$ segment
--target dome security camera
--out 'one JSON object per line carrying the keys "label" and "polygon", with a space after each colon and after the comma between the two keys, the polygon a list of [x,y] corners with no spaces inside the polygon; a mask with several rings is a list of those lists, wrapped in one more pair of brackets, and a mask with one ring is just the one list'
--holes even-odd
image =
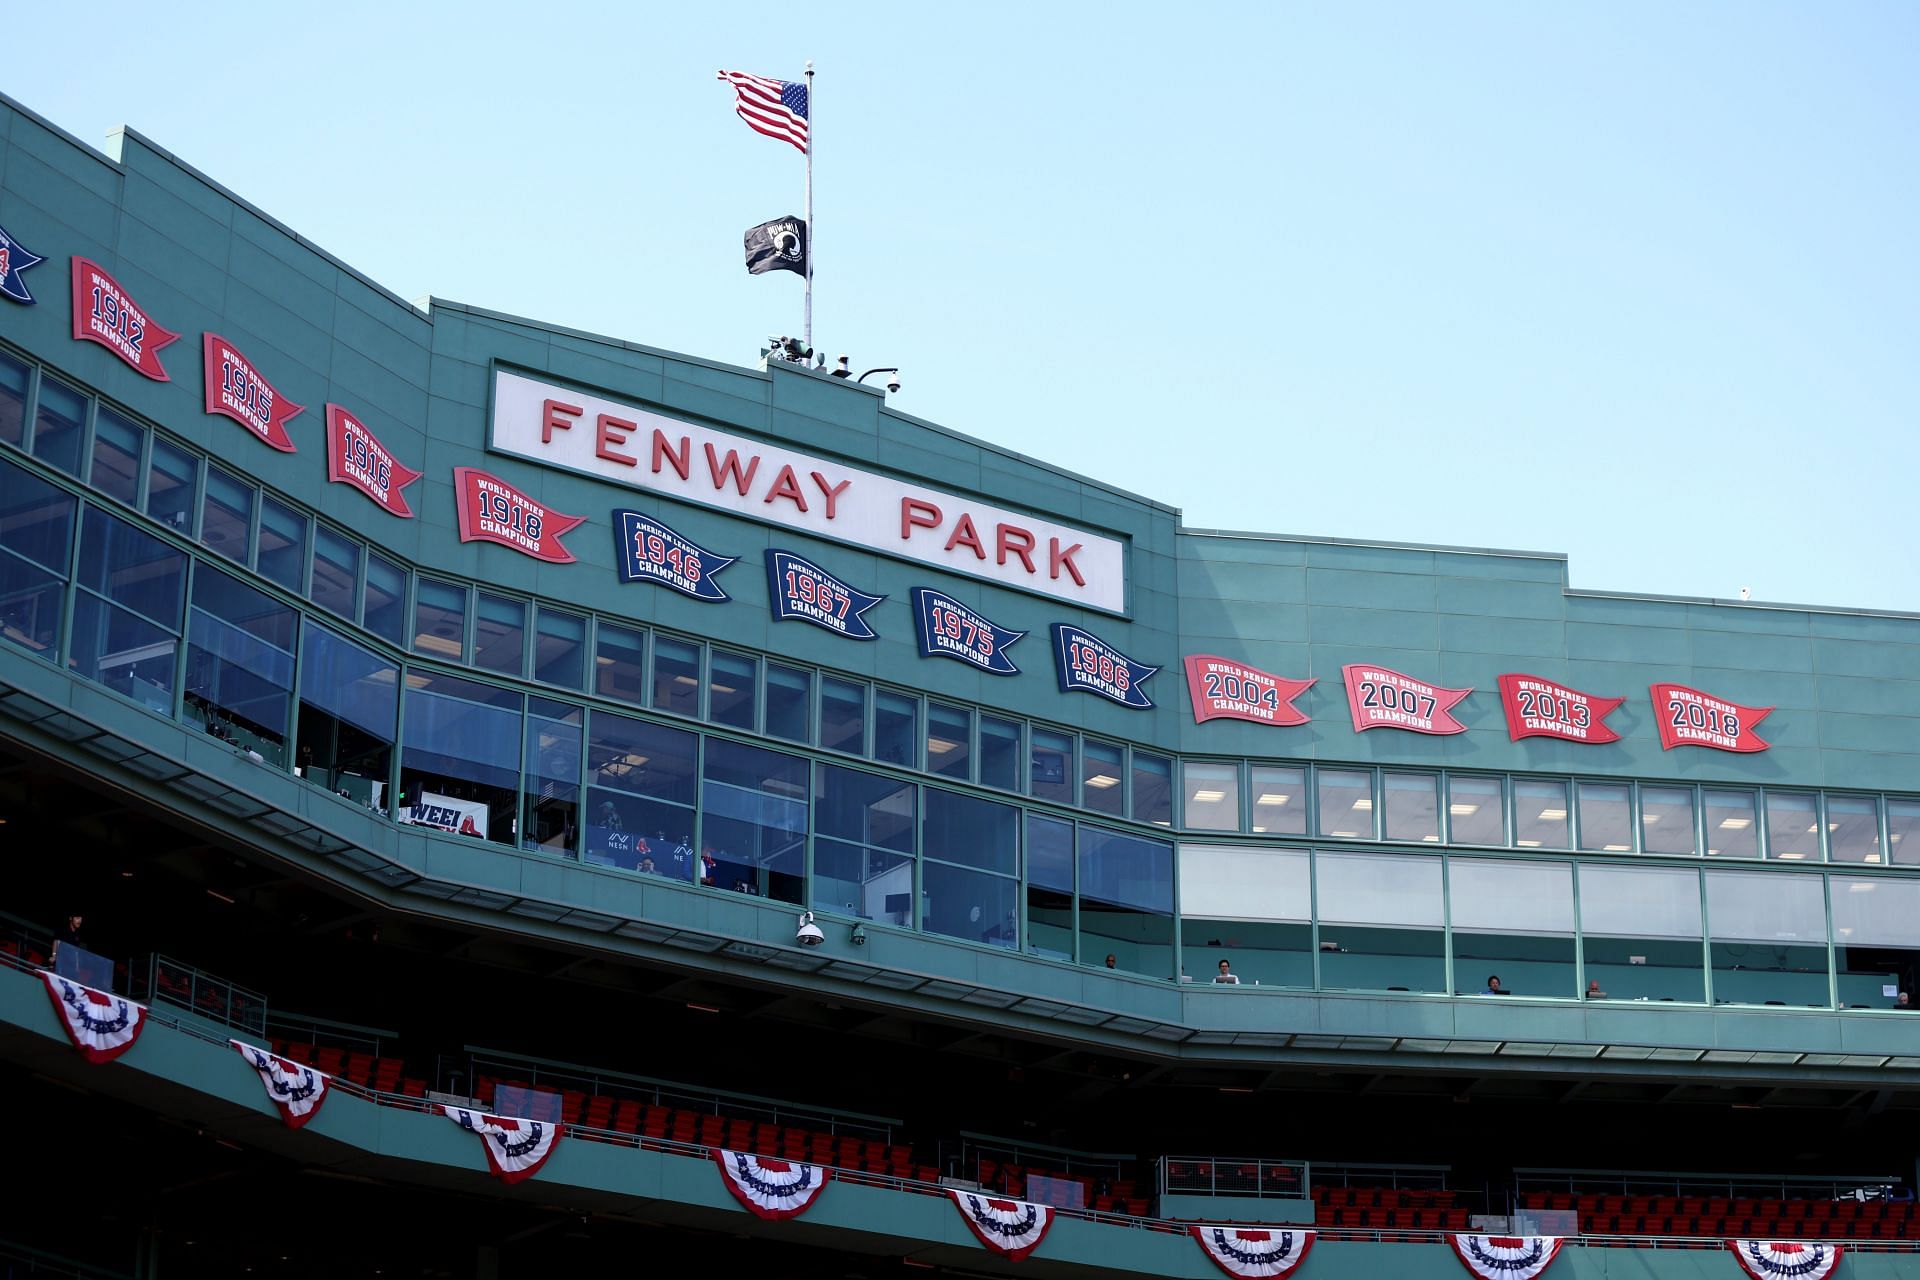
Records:
{"label": "dome security camera", "polygon": [[897,372],[888,378],[886,385],[888,393],[898,393],[901,387],[901,381]]}
{"label": "dome security camera", "polygon": [[808,947],[817,947],[824,942],[824,933],[814,922],[814,912],[802,912],[798,918],[795,940],[796,944]]}

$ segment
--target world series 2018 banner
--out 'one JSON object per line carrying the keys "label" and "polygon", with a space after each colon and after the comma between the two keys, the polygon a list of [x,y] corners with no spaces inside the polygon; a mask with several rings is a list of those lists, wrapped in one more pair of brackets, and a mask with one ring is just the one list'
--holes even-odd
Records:
{"label": "world series 2018 banner", "polygon": [[1390,728],[1430,735],[1449,735],[1465,732],[1466,727],[1449,712],[1471,692],[1471,688],[1453,689],[1436,686],[1383,667],[1352,663],[1342,668],[1355,732],[1379,728]]}
{"label": "world series 2018 banner", "polygon": [[715,582],[719,572],[736,562],[737,557],[722,556],[705,549],[653,517],[637,511],[617,508],[613,513],[618,555],[617,568],[621,582],[645,582],[661,585],[697,600],[726,603],[731,597]]}
{"label": "world series 2018 banner", "polygon": [[1683,746],[1695,746],[1737,753],[1752,753],[1766,750],[1771,745],[1754,731],[1756,725],[1773,711],[1773,707],[1757,708],[1731,703],[1699,690],[1673,683],[1658,683],[1649,687],[1662,746],[1666,751]]}
{"label": "world series 2018 banner", "polygon": [[1624,704],[1625,699],[1594,696],[1531,675],[1510,673],[1497,677],[1511,740],[1540,736],[1590,744],[1618,742],[1620,735],[1604,723],[1607,716]]}
{"label": "world series 2018 banner", "polygon": [[424,474],[400,463],[356,415],[341,405],[329,403],[326,407],[329,481],[349,484],[396,517],[411,518],[414,514],[401,491]]}
{"label": "world series 2018 banner", "polygon": [[1059,689],[1063,692],[1087,692],[1135,709],[1150,709],[1155,705],[1141,686],[1161,668],[1134,661],[1106,642],[1079,628],[1068,624],[1052,624]]}
{"label": "world series 2018 banner", "polygon": [[573,563],[575,558],[560,542],[561,536],[582,524],[586,517],[560,514],[502,480],[476,468],[456,467],[453,472],[461,541],[488,541],[503,545],[535,559],[554,564]]}
{"label": "world series 2018 banner", "polygon": [[972,609],[933,589],[921,587],[912,589],[913,609],[921,657],[943,656],[961,661],[995,675],[1017,675],[1020,671],[1007,654],[1010,647],[1028,633],[1001,627]]}
{"label": "world series 2018 banner", "polygon": [[1316,679],[1294,680],[1213,655],[1188,655],[1184,660],[1196,723],[1216,718],[1231,718],[1278,726],[1296,726],[1308,723],[1312,718],[1293,705],[1293,701],[1316,683]]}
{"label": "world series 2018 banner", "polygon": [[878,636],[862,615],[886,597],[861,592],[811,562],[789,552],[770,549],[766,552],[771,602],[776,620],[800,619],[852,639],[875,640]]}
{"label": "world series 2018 banner", "polygon": [[72,336],[76,340],[93,342],[106,347],[131,368],[156,381],[171,380],[159,358],[159,352],[181,336],[153,322],[149,314],[132,299],[114,278],[93,262],[76,256],[72,261]]}
{"label": "world series 2018 banner", "polygon": [[272,448],[289,453],[297,451],[285,425],[304,408],[280,395],[251,362],[221,336],[206,332],[203,338],[203,363],[206,413],[229,417]]}

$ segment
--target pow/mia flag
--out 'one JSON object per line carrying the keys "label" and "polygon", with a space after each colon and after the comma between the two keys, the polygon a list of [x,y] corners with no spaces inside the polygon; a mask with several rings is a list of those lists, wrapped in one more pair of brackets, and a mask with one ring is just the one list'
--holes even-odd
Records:
{"label": "pow/mia flag", "polygon": [[749,273],[756,275],[778,270],[785,270],[806,275],[806,223],[798,217],[788,216],[775,219],[748,229],[744,237],[745,259]]}

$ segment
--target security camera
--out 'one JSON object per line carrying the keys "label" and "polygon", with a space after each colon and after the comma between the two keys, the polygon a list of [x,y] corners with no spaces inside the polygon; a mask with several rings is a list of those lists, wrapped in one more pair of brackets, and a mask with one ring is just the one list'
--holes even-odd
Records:
{"label": "security camera", "polygon": [[890,393],[898,393],[901,387],[901,381],[897,372],[890,376],[886,384],[887,391]]}
{"label": "security camera", "polygon": [[814,922],[814,913],[808,911],[799,914],[795,938],[796,944],[809,947],[820,946],[824,940],[824,933]]}
{"label": "security camera", "polygon": [[832,371],[832,376],[843,378],[851,377],[850,364],[850,359],[848,355],[843,354],[838,357],[835,367]]}
{"label": "security camera", "polygon": [[849,939],[853,946],[862,946],[866,945],[867,937],[863,925],[855,924],[851,931]]}

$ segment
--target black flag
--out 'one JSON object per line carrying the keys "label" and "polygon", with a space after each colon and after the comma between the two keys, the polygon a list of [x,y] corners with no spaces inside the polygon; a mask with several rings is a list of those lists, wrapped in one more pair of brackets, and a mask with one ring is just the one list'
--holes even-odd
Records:
{"label": "black flag", "polygon": [[800,218],[789,216],[775,219],[748,229],[743,237],[748,273],[756,275],[778,270],[785,270],[806,275],[806,223]]}

